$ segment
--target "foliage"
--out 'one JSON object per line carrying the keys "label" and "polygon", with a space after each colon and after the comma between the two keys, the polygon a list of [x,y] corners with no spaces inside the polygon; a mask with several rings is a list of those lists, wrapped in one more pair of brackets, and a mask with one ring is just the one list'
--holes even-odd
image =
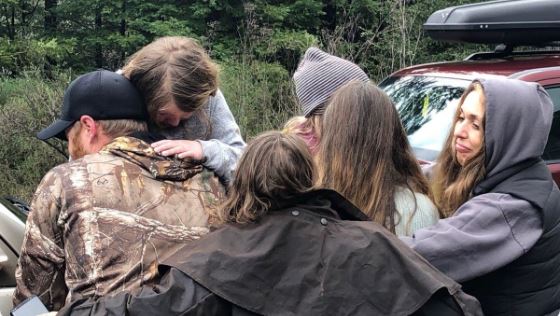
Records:
{"label": "foliage", "polygon": [[355,61],[377,82],[399,68],[419,63],[461,58],[482,48],[478,46],[440,43],[425,38],[421,30],[422,23],[436,9],[479,0],[440,0],[426,1],[404,0],[232,0],[228,1],[206,0],[0,0],[0,156],[1,172],[0,193],[22,196],[29,199],[40,178],[48,169],[65,160],[55,150],[34,138],[34,133],[51,122],[59,108],[64,88],[77,74],[97,68],[116,69],[122,67],[127,57],[157,37],[168,35],[182,35],[197,38],[222,66],[221,87],[245,137],[250,137],[262,131],[281,127],[287,119],[298,112],[292,89],[291,76],[305,50],[311,46],[318,46],[336,55]]}
{"label": "foliage", "polygon": [[[48,67],[53,63],[62,65],[69,54],[73,53],[74,39],[67,39],[60,41],[55,38],[49,39],[20,39],[12,40],[5,38],[0,38],[0,74],[13,76],[20,73],[22,69],[41,66]],[[50,70],[47,67],[43,70]]]}
{"label": "foliage", "polygon": [[[65,161],[65,157],[57,151],[35,138],[35,133],[49,124],[55,119],[59,110],[64,87],[68,82],[70,77],[69,73],[56,74],[55,80],[45,80],[38,75],[39,71],[24,72],[21,77],[16,79],[1,79],[0,84],[0,144],[0,165],[4,168],[0,169],[0,192],[4,195],[11,195],[29,199],[35,187],[46,172],[55,165]],[[54,145],[63,150],[63,144],[59,142]]]}
{"label": "foliage", "polygon": [[281,128],[286,121],[297,113],[297,107],[292,92],[292,88],[289,73],[281,65],[248,60],[240,62],[234,61],[224,63],[222,71],[222,90],[237,121],[245,138],[255,135],[263,131]]}
{"label": "foliage", "polygon": [[[331,52],[354,61],[363,66],[372,77],[378,79],[399,68],[415,63],[429,61],[439,57],[455,57],[463,51],[464,46],[436,44],[424,39],[421,29],[422,23],[434,9],[476,1],[474,0],[399,1],[395,0],[331,0],[327,1],[305,0],[246,1],[242,0],[225,1],[207,0],[161,0],[156,2],[141,0],[5,0],[0,3],[0,64],[11,75],[32,67],[50,69],[50,65],[81,70],[100,68],[115,69],[121,67],[127,56],[157,37],[167,35],[184,35],[199,39],[216,58],[223,60],[249,55],[259,61],[280,64],[289,71],[293,71],[302,53],[311,45],[319,45]],[[243,45],[243,41],[249,41],[251,45]],[[30,47],[29,52],[20,48]]]}

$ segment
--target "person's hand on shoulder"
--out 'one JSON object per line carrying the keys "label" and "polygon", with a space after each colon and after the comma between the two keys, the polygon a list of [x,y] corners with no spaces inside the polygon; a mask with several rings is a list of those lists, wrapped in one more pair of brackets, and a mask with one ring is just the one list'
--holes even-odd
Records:
{"label": "person's hand on shoulder", "polygon": [[195,160],[202,160],[204,157],[203,150],[201,145],[198,141],[182,140],[162,140],[157,142],[151,144],[151,145],[157,153],[166,156],[171,156],[175,155],[179,158],[183,159],[188,158]]}

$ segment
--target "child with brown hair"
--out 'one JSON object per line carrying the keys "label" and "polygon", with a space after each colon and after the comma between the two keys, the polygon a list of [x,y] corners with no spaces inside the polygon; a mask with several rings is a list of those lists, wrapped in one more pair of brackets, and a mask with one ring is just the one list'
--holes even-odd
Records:
{"label": "child with brown hair", "polygon": [[122,74],[133,82],[143,95],[152,122],[151,129],[168,138],[151,144],[157,152],[165,156],[174,156],[178,158],[204,161],[204,166],[214,171],[222,180],[229,181],[237,161],[243,150],[245,144],[240,134],[239,128],[218,86],[218,68],[201,46],[191,38],[175,36],[159,38],[132,55],[122,70]]}

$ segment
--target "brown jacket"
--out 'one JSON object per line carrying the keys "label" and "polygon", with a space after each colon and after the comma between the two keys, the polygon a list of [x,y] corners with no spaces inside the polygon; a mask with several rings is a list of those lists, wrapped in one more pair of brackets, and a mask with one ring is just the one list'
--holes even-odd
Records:
{"label": "brown jacket", "polygon": [[224,190],[212,172],[203,169],[202,165],[158,156],[147,143],[131,137],[119,137],[106,146],[98,153],[55,167],[47,173],[38,187],[31,205],[32,210],[27,222],[24,243],[16,272],[17,286],[14,296],[15,305],[35,293],[50,310],[58,310],[69,300],[84,297],[94,297],[134,289],[153,280],[157,273],[156,266],[187,241],[195,239],[208,232],[208,220],[207,209],[215,207],[223,197]]}
{"label": "brown jacket", "polygon": [[157,286],[145,286],[137,293],[131,294],[124,292],[111,296],[72,302],[61,311],[59,315],[86,316],[117,315],[231,315],[235,316],[264,315],[374,315],[392,316],[459,315],[481,316],[480,303],[460,290],[460,285],[448,278],[379,224],[370,221],[367,216],[336,192],[328,190],[319,190],[306,193],[294,199],[284,201],[278,210],[268,212],[263,218],[254,223],[244,224],[226,224],[203,238],[180,249],[160,265],[162,278]]}

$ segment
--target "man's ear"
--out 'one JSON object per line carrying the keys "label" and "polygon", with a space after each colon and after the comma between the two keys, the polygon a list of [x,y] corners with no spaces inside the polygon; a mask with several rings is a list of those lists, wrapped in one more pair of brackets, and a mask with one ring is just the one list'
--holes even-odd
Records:
{"label": "man's ear", "polygon": [[87,115],[82,115],[79,120],[81,124],[82,130],[86,133],[87,139],[91,141],[96,137],[99,132],[99,127],[91,116]]}

